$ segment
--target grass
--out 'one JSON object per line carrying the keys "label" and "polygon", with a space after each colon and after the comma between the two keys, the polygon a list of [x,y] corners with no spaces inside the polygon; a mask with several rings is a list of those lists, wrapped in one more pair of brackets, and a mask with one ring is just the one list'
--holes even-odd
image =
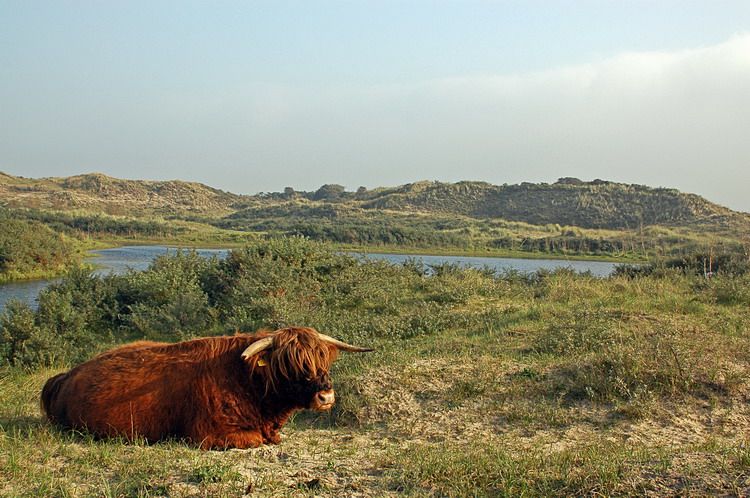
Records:
{"label": "grass", "polygon": [[555,252],[537,252],[517,250],[508,250],[484,247],[469,249],[465,248],[415,247],[394,244],[372,245],[363,245],[340,244],[342,250],[353,252],[414,255],[437,255],[483,257],[529,259],[546,259],[588,261],[601,261],[632,264],[643,263],[647,260],[640,255],[632,253],[625,253],[621,255],[607,254],[588,255],[584,254],[563,254]]}
{"label": "grass", "polygon": [[[475,271],[458,271],[413,282],[397,272],[380,270],[367,275],[362,269],[345,281],[351,306],[376,307],[373,314],[356,316],[347,310],[333,326],[356,318],[361,340],[377,349],[368,355],[343,355],[332,371],[339,401],[331,414],[300,413],[284,428],[282,444],[243,451],[203,452],[178,441],[151,444],[92,439],[86,435],[58,431],[41,419],[37,402],[43,381],[65,366],[26,371],[16,368],[0,369],[0,496],[291,496],[520,496],[707,495],[746,496],[750,491],[750,319],[746,299],[746,279],[703,281],[673,273],[660,277],[596,279],[560,271],[534,281],[491,277]],[[404,308],[414,330],[381,335],[379,316],[392,308]],[[390,280],[392,287],[366,292],[354,283],[380,282]]]}
{"label": "grass", "polygon": [[15,271],[5,272],[0,275],[0,284],[23,281],[52,279],[58,277],[64,274],[70,268],[67,266],[60,266],[59,268],[52,270],[49,269],[45,270],[38,270],[21,272]]}

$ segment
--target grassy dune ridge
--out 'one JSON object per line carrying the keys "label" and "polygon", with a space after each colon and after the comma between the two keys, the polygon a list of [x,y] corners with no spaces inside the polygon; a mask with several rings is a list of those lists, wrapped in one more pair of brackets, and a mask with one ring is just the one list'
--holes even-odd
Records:
{"label": "grassy dune ridge", "polygon": [[127,244],[142,242],[194,245],[233,245],[259,238],[301,235],[312,239],[380,251],[412,251],[524,257],[595,257],[629,261],[661,257],[679,257],[697,251],[736,251],[747,247],[750,215],[733,211],[695,195],[669,189],[602,181],[584,182],[568,177],[551,184],[492,185],[484,182],[418,182],[395,187],[385,187],[347,192],[342,185],[324,185],[314,192],[296,191],[290,186],[283,191],[240,196],[203,185],[179,181],[160,182],[116,179],[98,173],[64,178],[29,179],[0,173],[0,202],[16,218],[44,223],[55,231],[87,241],[91,239]]}
{"label": "grassy dune ridge", "polygon": [[[5,364],[0,373],[0,494],[11,496],[283,496],[406,496],[698,495],[746,496],[750,489],[750,276],[741,272],[706,278],[674,270],[660,270],[645,276],[617,276],[605,280],[563,271],[525,276],[512,273],[500,276],[443,265],[429,277],[416,262],[400,266],[353,260],[324,245],[295,239],[251,244],[223,262],[198,263],[187,253],[157,260],[149,271],[108,280],[73,275],[42,298],[38,313],[25,321],[2,318]],[[170,339],[295,323],[309,325],[346,340],[377,348],[367,355],[342,355],[332,371],[339,401],[331,414],[300,413],[283,431],[283,444],[251,450],[203,453],[178,441],[155,443],[92,440],[88,435],[66,433],[48,425],[39,415],[38,398],[43,381],[74,360],[119,342],[139,338]],[[7,356],[8,332],[20,333],[32,321],[36,348],[55,347],[56,354]],[[86,320],[53,331],[54,317],[71,306]],[[97,339],[67,349],[55,341],[60,334],[73,338],[86,333]],[[204,318],[200,328],[191,328],[185,309],[195,309]]]}

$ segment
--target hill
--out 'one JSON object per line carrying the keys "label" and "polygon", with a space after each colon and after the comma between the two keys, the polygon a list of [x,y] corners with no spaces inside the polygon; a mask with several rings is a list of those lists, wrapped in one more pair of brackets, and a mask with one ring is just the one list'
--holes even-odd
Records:
{"label": "hill", "polygon": [[[733,211],[694,194],[682,193],[675,189],[659,188],[597,180],[587,183],[574,178],[562,178],[553,184],[522,183],[515,185],[494,185],[484,182],[465,181],[454,183],[423,181],[398,186],[348,192],[340,185],[324,185],[315,192],[299,192],[289,188],[283,193],[268,193],[253,195],[238,195],[193,182],[171,181],[123,180],[96,173],[68,177],[32,179],[13,176],[0,172],[0,201],[8,206],[63,210],[80,209],[116,214],[131,213],[135,210],[168,213],[192,212],[216,216],[231,214],[243,207],[259,208],[287,204],[282,210],[288,213],[294,209],[340,211],[352,208],[363,210],[385,210],[403,213],[432,213],[442,215],[457,215],[483,219],[500,219],[539,225],[554,224],[591,228],[631,229],[654,225],[669,226],[683,226],[713,224],[725,225],[732,222],[748,222],[750,215]],[[307,200],[311,203],[286,203],[293,200]]]}
{"label": "hill", "polygon": [[166,213],[185,212],[193,212],[219,214],[228,212],[230,206],[243,197],[198,183],[179,181],[154,181],[117,179],[100,173],[87,174],[61,178],[56,177],[36,179],[23,178],[0,173],[0,201],[11,207],[18,207],[63,210],[82,210],[115,214],[132,214],[137,211]]}
{"label": "hill", "polygon": [[349,192],[342,185],[327,184],[314,191],[296,191],[289,186],[282,192],[237,195],[201,184],[179,181],[122,180],[96,173],[63,178],[28,179],[0,173],[0,205],[15,209],[19,217],[43,222],[69,235],[128,241],[141,240],[220,244],[230,240],[244,240],[257,234],[265,236],[296,235],[372,249],[382,245],[390,250],[431,250],[502,255],[529,255],[535,253],[558,257],[583,256],[641,258],[659,255],[678,256],[715,247],[743,251],[750,228],[750,214],[736,212],[695,195],[668,189],[596,180],[589,182],[564,177],[552,184],[493,185],[485,182],[444,183],[428,181]]}
{"label": "hill", "polygon": [[556,224],[589,228],[630,229],[653,225],[678,226],[707,223],[725,223],[749,217],[708,201],[698,195],[681,193],[677,190],[611,182],[599,180],[584,182],[571,178],[564,178],[553,184],[539,184],[527,183],[498,186],[483,182],[461,182],[455,183],[419,182],[388,189],[378,189],[368,193],[361,192],[353,197],[362,208],[464,215],[476,218],[498,218],[537,225]]}

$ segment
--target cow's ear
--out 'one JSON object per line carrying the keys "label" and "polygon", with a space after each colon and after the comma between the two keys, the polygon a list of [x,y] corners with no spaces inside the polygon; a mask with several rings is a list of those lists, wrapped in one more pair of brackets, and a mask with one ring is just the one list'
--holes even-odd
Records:
{"label": "cow's ear", "polygon": [[269,363],[269,358],[267,352],[261,352],[254,355],[248,357],[244,356],[242,358],[244,362],[254,368],[257,367],[267,367]]}

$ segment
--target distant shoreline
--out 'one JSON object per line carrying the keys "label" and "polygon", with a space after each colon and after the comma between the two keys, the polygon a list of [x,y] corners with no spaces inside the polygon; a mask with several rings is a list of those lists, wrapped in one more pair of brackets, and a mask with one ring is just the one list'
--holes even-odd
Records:
{"label": "distant shoreline", "polygon": [[[394,245],[371,245],[367,246],[321,241],[321,243],[328,244],[337,249],[350,252],[363,253],[412,255],[481,257],[496,258],[567,260],[584,261],[596,261],[629,264],[639,264],[648,263],[647,259],[639,258],[634,255],[617,256],[599,255],[570,255],[554,253],[483,249],[469,250],[471,249],[423,247],[410,247]],[[143,239],[100,239],[98,246],[90,250],[139,245],[163,245],[178,248],[232,249],[242,247],[252,240],[237,242],[199,241],[188,241],[176,239],[165,240]]]}

